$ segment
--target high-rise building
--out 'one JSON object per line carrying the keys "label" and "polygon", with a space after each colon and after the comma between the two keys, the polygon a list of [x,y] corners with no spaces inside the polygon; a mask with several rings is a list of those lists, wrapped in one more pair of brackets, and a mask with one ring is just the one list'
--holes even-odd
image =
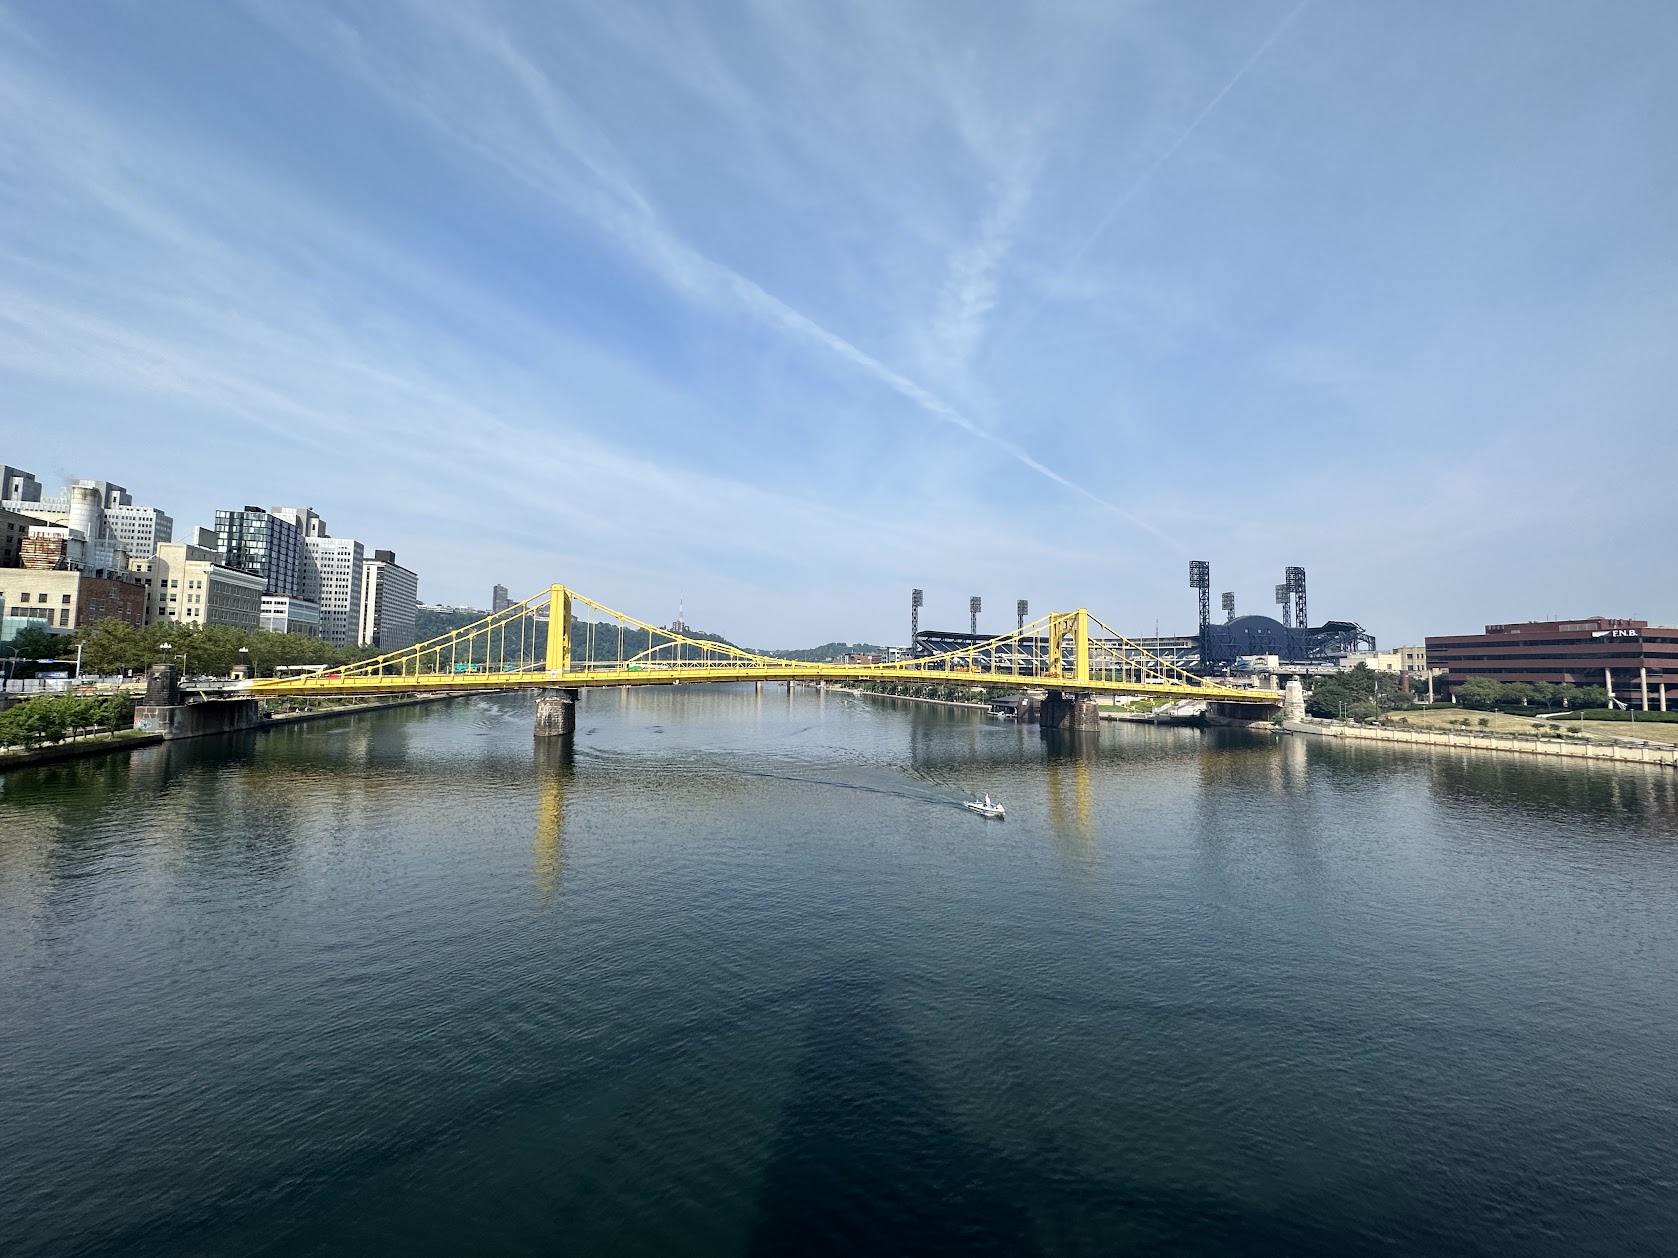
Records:
{"label": "high-rise building", "polygon": [[301,596],[320,607],[320,638],[334,645],[345,646],[357,642],[362,594],[363,545],[358,541],[316,535],[303,537]]}
{"label": "high-rise building", "polygon": [[398,564],[392,550],[375,550],[373,557],[364,563],[358,643],[391,650],[412,646],[415,641],[418,579],[416,574]]}
{"label": "high-rise building", "polygon": [[97,570],[124,570],[129,556],[150,557],[157,543],[172,540],[173,519],[157,508],[135,504],[127,488],[107,480],[77,480],[68,485],[62,494],[49,498],[42,495],[40,484],[30,474],[11,467],[0,467],[0,485],[6,497],[1,507],[32,518],[32,522],[74,529],[75,538],[86,550],[75,562]]}
{"label": "high-rise building", "polygon": [[105,508],[106,526],[113,541],[133,558],[149,558],[154,555],[156,544],[173,541],[173,519],[157,508],[130,504],[119,504]]}
{"label": "high-rise building", "polygon": [[501,584],[497,584],[492,587],[492,613],[503,611],[512,604],[507,587]]}
{"label": "high-rise building", "polygon": [[40,502],[42,495],[42,486],[31,473],[8,465],[0,464],[0,500],[11,502]]}
{"label": "high-rise building", "polygon": [[221,510],[216,511],[216,545],[222,565],[265,578],[267,594],[299,595],[299,539],[297,527],[291,521],[271,514],[259,507],[246,505],[241,511]]}
{"label": "high-rise building", "polygon": [[289,521],[297,528],[300,538],[319,537],[329,537],[324,521],[312,508],[282,507],[270,507],[268,513]]}

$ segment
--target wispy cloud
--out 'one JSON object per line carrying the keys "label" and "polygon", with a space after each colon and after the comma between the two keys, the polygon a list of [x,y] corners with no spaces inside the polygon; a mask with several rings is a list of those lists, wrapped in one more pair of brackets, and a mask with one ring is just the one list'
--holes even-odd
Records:
{"label": "wispy cloud", "polygon": [[1149,162],[1114,202],[1066,261],[1065,270],[1072,270],[1080,264],[1089,251],[1119,215],[1149,184],[1163,167],[1176,155],[1310,5],[1311,0],[1300,0],[1191,120],[1161,152]]}
{"label": "wispy cloud", "polygon": [[[1524,450],[1573,448],[1583,423],[1613,432],[1652,467],[1673,455],[1670,273],[1678,263],[1678,184],[1654,153],[1678,98],[1661,58],[1678,45],[1678,16],[1584,17],[1548,8],[1514,28],[1467,7],[1393,17],[1282,0],[1249,28],[1178,6],[1041,5],[1003,11],[865,0],[838,7],[751,0],[608,6],[372,0],[351,7],[250,0],[185,33],[178,13],[91,0],[86,5],[0,8],[0,410],[7,462],[120,478],[188,522],[227,502],[314,498],[336,528],[418,555],[428,594],[469,598],[486,577],[464,529],[515,587],[564,575],[630,609],[709,592],[752,640],[871,634],[908,584],[1059,606],[1092,605],[1131,625],[1193,614],[1180,576],[1186,546],[1250,607],[1283,563],[1305,562],[1327,607],[1399,637],[1437,609],[1466,606],[1537,561],[1603,609],[1629,598],[1602,552],[1657,568],[1673,507],[1657,494],[1549,505],[1570,473],[1523,465]],[[1393,580],[1421,562],[1426,582]]]}
{"label": "wispy cloud", "polygon": [[[526,57],[484,9],[467,3],[410,0],[414,14],[434,27],[430,49],[471,50],[481,61],[467,70],[474,87],[485,82],[510,82],[538,122],[540,143],[532,145],[518,117],[484,102],[494,97],[452,83],[436,62],[402,64],[337,20],[325,49],[383,97],[484,154],[608,233],[634,258],[689,299],[734,310],[826,352],[895,392],[935,419],[955,426],[1042,477],[1158,538],[1164,536],[1153,524],[1048,466],[1017,443],[990,432],[943,398],[765,290],[755,281],[699,252],[670,228],[638,186],[627,164],[593,122]],[[982,225],[977,244],[955,260],[937,322],[938,334],[954,358],[970,354],[994,299],[994,271],[1026,201],[1026,184],[1013,182]],[[267,8],[268,16],[316,47],[322,47],[318,24],[298,21],[295,9]]]}

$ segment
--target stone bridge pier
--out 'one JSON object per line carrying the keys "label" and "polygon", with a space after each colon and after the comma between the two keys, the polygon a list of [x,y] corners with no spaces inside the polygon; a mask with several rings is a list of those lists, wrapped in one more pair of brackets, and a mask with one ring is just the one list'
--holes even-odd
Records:
{"label": "stone bridge pier", "polygon": [[1043,730],[1098,731],[1100,727],[1099,712],[1095,696],[1051,689],[1040,705],[1038,720]]}
{"label": "stone bridge pier", "polygon": [[537,695],[534,734],[538,737],[572,736],[576,728],[576,707],[579,696],[578,688],[541,689]]}

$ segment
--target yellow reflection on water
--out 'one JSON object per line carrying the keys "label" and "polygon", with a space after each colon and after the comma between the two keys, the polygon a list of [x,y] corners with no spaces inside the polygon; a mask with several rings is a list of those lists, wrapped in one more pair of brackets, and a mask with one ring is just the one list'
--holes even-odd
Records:
{"label": "yellow reflection on water", "polygon": [[537,889],[542,895],[551,895],[557,888],[563,871],[564,855],[564,812],[566,791],[574,770],[574,739],[563,737],[539,737],[535,741],[534,766],[537,784],[537,813],[534,849],[534,876]]}
{"label": "yellow reflection on water", "polygon": [[[1092,761],[1097,751],[1099,736],[1093,731],[1044,731],[1047,754],[1046,771],[1048,818],[1051,827],[1060,838],[1073,840],[1079,852],[1088,853],[1095,849],[1093,802]],[[1067,797],[1069,792],[1072,800],[1069,810]]]}

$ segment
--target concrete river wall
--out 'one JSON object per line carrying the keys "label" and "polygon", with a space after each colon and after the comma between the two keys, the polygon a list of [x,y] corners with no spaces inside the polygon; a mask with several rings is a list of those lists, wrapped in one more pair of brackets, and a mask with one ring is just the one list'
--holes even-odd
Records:
{"label": "concrete river wall", "polygon": [[1532,736],[1489,734],[1355,725],[1309,719],[1285,721],[1282,727],[1293,733],[1363,741],[1416,744],[1509,752],[1573,759],[1581,759],[1659,765],[1678,769],[1678,745],[1643,745],[1576,741]]}

